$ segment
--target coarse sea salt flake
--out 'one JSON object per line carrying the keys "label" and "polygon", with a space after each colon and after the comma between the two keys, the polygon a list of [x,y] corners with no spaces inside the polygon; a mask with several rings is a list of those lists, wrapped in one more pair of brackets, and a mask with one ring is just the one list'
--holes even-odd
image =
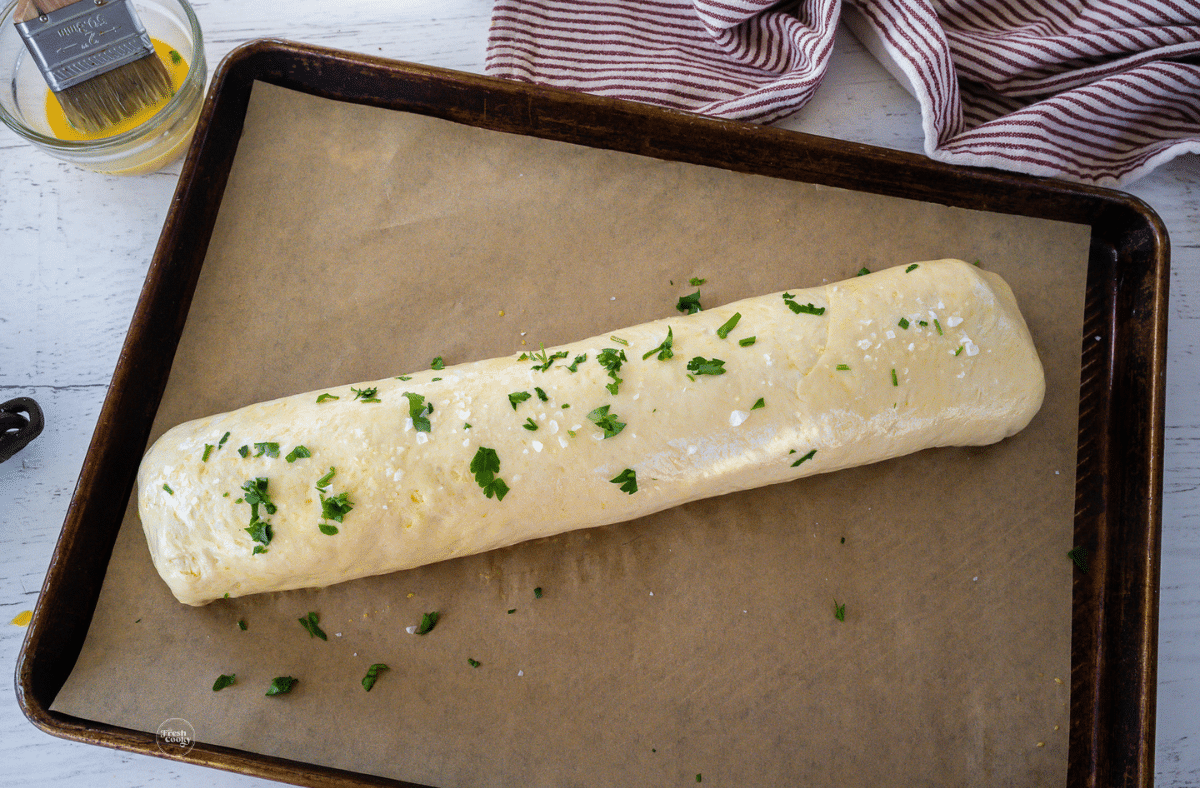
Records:
{"label": "coarse sea salt flake", "polygon": [[958,316],[951,316],[947,318],[947,325],[950,327],[955,327],[962,323],[963,319]]}
{"label": "coarse sea salt flake", "polygon": [[735,410],[730,413],[729,422],[730,426],[735,427],[739,426],[749,418],[749,413],[739,410]]}

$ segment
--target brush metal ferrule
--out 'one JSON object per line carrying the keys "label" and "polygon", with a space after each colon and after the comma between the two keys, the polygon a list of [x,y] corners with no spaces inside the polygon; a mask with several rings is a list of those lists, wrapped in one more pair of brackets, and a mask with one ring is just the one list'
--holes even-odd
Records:
{"label": "brush metal ferrule", "polygon": [[58,92],[154,53],[150,37],[135,13],[130,0],[81,0],[15,26],[53,92]]}

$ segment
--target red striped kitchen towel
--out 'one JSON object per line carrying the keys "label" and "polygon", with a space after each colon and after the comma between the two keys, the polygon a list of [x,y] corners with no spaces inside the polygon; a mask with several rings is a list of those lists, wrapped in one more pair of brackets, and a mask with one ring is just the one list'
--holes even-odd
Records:
{"label": "red striped kitchen towel", "polygon": [[713,116],[771,122],[793,113],[812,97],[826,70],[840,16],[917,99],[921,106],[926,154],[941,161],[1047,175],[1102,185],[1126,184],[1180,154],[1200,152],[1200,2],[1189,0],[845,0],[796,0],[782,3],[765,0],[495,0],[486,69],[494,75],[657,104]]}

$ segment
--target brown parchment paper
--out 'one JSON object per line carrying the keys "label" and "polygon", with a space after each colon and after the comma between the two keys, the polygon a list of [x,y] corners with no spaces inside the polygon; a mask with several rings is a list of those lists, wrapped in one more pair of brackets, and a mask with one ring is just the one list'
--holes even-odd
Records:
{"label": "brown parchment paper", "polygon": [[[1067,765],[1073,500],[1081,330],[1089,228],[936,206],[560,144],[318,98],[258,83],[210,249],[152,437],[180,421],[273,397],[426,368],[436,355],[452,364],[564,343],[670,314],[698,276],[704,305],[849,277],[859,270],[947,256],[975,260],[1003,275],[1017,293],[1048,374],[1044,408],[1024,432],[993,447],[936,450],[881,464],[699,502],[630,523],[585,531],[327,589],[263,595],[190,609],[175,602],[153,570],[131,501],[85,648],[54,708],[80,717],[154,732],[168,718],[186,719],[200,741],[437,786],[573,786],[716,785],[1063,785]],[[437,628],[423,637],[405,632],[427,611],[441,612]],[[296,620],[317,611],[329,642],[312,639]],[[289,696],[264,696],[273,676],[300,678]],[[369,694],[359,684],[369,664],[390,665]],[[219,674],[236,674],[236,686],[212,692]]]}

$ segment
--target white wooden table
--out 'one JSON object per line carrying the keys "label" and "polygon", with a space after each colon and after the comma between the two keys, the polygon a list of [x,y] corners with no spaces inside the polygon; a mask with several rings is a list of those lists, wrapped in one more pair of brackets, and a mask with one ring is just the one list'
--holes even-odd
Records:
{"label": "white wooden table", "polygon": [[[26,629],[8,622],[34,605],[180,171],[178,164],[151,176],[120,178],[88,173],[49,158],[0,129],[0,400],[32,395],[47,413],[44,435],[0,468],[0,667],[11,672]],[[1200,787],[1200,396],[1200,361],[1196,357],[1200,315],[1200,158],[1191,155],[1166,166],[1127,189],[1150,204],[1166,222],[1172,246],[1156,762],[1156,787]],[[491,6],[488,0],[349,0],[336,7],[310,0],[273,1],[193,0],[205,33],[210,70],[232,48],[253,37],[278,37],[482,74]],[[37,730],[21,716],[10,680],[0,686],[0,785],[163,785],[252,786],[264,781],[56,739]],[[915,101],[843,30],[829,75],[814,100],[783,126],[816,134],[921,153],[921,116]]]}

